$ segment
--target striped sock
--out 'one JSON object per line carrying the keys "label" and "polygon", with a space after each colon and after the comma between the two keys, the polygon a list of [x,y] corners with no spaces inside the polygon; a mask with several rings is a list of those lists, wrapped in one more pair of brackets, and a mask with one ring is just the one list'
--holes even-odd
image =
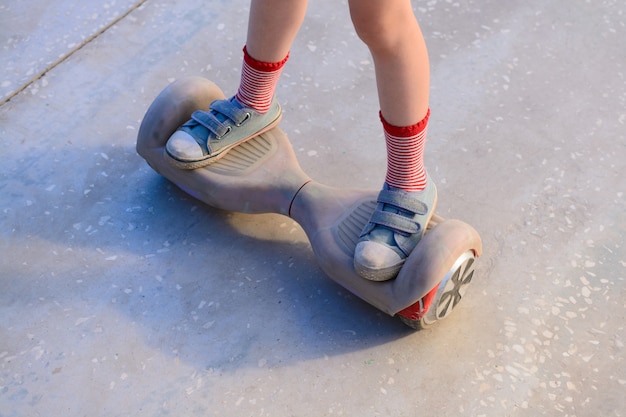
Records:
{"label": "striped sock", "polygon": [[261,113],[265,113],[269,110],[280,74],[284,65],[289,57],[289,53],[282,61],[275,63],[269,63],[258,61],[251,57],[244,46],[244,58],[242,66],[242,74],[239,89],[236,95],[236,99],[243,105],[254,109]]}
{"label": "striped sock", "polygon": [[387,151],[387,166],[386,181],[388,185],[410,192],[423,190],[426,186],[427,180],[423,157],[425,145],[428,120],[430,115],[430,108],[423,120],[414,125],[403,127],[394,126],[388,123],[383,117],[381,112],[380,117],[383,124]]}

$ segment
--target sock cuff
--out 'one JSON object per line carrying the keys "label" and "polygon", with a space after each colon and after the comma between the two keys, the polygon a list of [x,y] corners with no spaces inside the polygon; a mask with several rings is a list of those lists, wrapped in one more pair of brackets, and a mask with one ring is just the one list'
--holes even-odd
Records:
{"label": "sock cuff", "polygon": [[430,114],[430,108],[429,108],[424,118],[419,122],[413,125],[407,126],[396,126],[392,125],[385,120],[381,111],[379,114],[384,130],[389,134],[396,137],[412,137],[422,133],[427,126]]}
{"label": "sock cuff", "polygon": [[259,61],[252,57],[248,52],[245,45],[243,49],[244,55],[244,60],[247,65],[254,69],[258,71],[265,72],[272,72],[281,69],[287,61],[289,57],[289,52],[287,55],[282,61],[271,63]]}

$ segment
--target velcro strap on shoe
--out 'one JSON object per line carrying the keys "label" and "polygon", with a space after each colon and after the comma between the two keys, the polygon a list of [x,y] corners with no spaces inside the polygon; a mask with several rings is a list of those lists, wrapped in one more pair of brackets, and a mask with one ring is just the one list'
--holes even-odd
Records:
{"label": "velcro strap on shoe", "polygon": [[232,103],[228,100],[215,100],[211,105],[211,109],[224,115],[229,119],[233,121],[237,125],[239,125],[248,118],[250,117],[250,113],[244,109],[237,107]]}
{"label": "velcro strap on shoe", "polygon": [[417,233],[420,229],[419,224],[399,214],[383,211],[376,210],[372,215],[370,222],[390,228],[394,231],[409,234]]}
{"label": "velcro strap on shoe", "polygon": [[409,196],[408,193],[400,191],[382,190],[379,194],[377,200],[380,203],[388,204],[403,210],[405,210],[415,214],[424,215],[428,213],[428,206],[423,202]]}
{"label": "velcro strap on shoe", "polygon": [[229,131],[229,127],[227,124],[220,122],[214,114],[204,111],[198,110],[192,113],[191,119],[203,126],[213,133],[217,138],[221,137]]}

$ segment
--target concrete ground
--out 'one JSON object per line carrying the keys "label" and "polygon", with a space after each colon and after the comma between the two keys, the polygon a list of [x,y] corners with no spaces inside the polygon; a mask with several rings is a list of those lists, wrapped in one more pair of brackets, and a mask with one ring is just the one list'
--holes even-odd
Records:
{"label": "concrete ground", "polygon": [[[359,300],[323,275],[299,226],[282,215],[245,215],[214,210],[193,199],[153,172],[134,150],[138,127],[149,104],[170,81],[189,75],[205,75],[232,94],[238,83],[248,6],[246,0],[135,1],[14,0],[0,5],[0,416],[626,416],[625,312],[626,148],[626,7],[622,1],[542,0],[414,1],[414,6],[429,45],[432,69],[432,113],[426,163],[439,188],[439,214],[467,221],[480,231],[485,249],[467,296],[452,315],[428,330],[416,332]],[[386,165],[371,58],[352,30],[345,1],[320,0],[312,2],[277,93],[286,113],[281,126],[288,133],[303,169],[319,182],[342,187],[380,188]]]}

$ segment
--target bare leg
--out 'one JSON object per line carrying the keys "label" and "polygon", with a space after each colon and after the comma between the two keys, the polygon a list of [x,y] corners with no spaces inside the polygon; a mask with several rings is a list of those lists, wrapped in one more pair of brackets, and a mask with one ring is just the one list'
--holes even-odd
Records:
{"label": "bare leg", "polygon": [[429,92],[430,78],[428,54],[421,30],[414,15],[410,0],[349,0],[351,16],[357,33],[369,48],[374,61],[381,112],[389,123],[396,126],[409,126],[422,120],[427,113],[429,105]]}
{"label": "bare leg", "polygon": [[252,0],[248,28],[246,47],[251,56],[260,61],[269,62],[278,62],[285,58],[302,23],[306,12],[307,0]]}

